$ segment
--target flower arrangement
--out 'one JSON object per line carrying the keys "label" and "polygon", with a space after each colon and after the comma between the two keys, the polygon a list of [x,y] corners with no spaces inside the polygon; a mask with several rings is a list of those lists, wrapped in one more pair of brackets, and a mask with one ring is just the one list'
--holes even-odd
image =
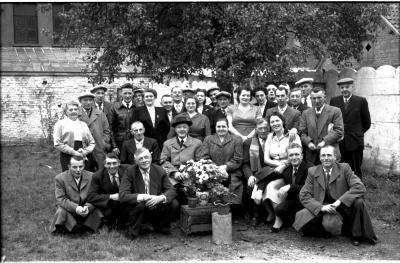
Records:
{"label": "flower arrangement", "polygon": [[185,165],[181,165],[179,169],[179,176],[181,180],[185,190],[186,195],[190,197],[196,196],[196,192],[209,192],[212,201],[218,200],[228,203],[232,193],[229,193],[229,189],[222,184],[223,182],[228,180],[229,174],[223,169],[222,169],[210,160],[202,159],[196,162],[192,160],[188,161]]}

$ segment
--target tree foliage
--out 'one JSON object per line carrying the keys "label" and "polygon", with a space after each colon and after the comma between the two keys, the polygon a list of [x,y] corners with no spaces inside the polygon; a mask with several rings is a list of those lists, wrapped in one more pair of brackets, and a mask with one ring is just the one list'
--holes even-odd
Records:
{"label": "tree foliage", "polygon": [[176,3],[73,3],[71,9],[64,14],[65,21],[62,39],[66,46],[93,47],[92,51],[87,54],[88,72],[96,73],[90,77],[92,83],[111,82],[121,70],[121,65],[135,66],[131,76],[138,72],[151,74],[156,81],[162,82],[164,76],[186,77],[193,73],[202,76],[204,68],[211,69],[216,77],[238,82],[250,78],[257,80],[275,82],[286,81],[291,78],[291,68],[302,66],[311,54],[317,59],[330,57],[335,64],[351,57],[359,58],[362,50],[362,41],[373,39],[375,30],[379,24],[381,14],[385,14],[388,4],[356,3]]}

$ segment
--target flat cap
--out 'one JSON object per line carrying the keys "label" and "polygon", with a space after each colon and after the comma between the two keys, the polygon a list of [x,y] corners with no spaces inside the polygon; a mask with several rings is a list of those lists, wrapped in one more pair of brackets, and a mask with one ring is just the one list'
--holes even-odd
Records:
{"label": "flat cap", "polygon": [[354,83],[354,79],[352,78],[343,78],[337,81],[337,85],[350,84]]}
{"label": "flat cap", "polygon": [[171,125],[174,129],[178,124],[180,124],[184,123],[190,126],[192,125],[192,122],[188,115],[184,113],[182,113],[177,115],[176,115],[172,121]]}
{"label": "flat cap", "polygon": [[219,92],[220,88],[216,86],[213,86],[207,89],[207,96],[209,96],[209,94],[211,91],[218,90]]}
{"label": "flat cap", "polygon": [[304,83],[313,83],[314,81],[314,79],[312,78],[303,78],[299,80],[295,83],[296,86]]}
{"label": "flat cap", "polygon": [[197,92],[193,89],[189,87],[184,87],[182,90],[182,92],[190,92],[194,93]]}
{"label": "flat cap", "polygon": [[107,90],[107,88],[106,87],[102,85],[97,85],[99,86],[96,86],[89,91],[92,93],[96,93],[94,92],[100,89],[104,90],[105,93]]}
{"label": "flat cap", "polygon": [[221,91],[216,94],[216,99],[218,99],[218,98],[223,96],[229,98],[229,99],[231,98],[231,94],[229,92],[223,91]]}
{"label": "flat cap", "polygon": [[79,100],[85,97],[91,97],[93,99],[95,97],[92,93],[88,92],[85,92],[81,93],[78,97]]}
{"label": "flat cap", "polygon": [[289,91],[290,91],[290,86],[287,84],[281,84],[280,83],[279,88],[284,88]]}
{"label": "flat cap", "polygon": [[133,93],[140,92],[144,92],[144,88],[135,86],[133,88]]}

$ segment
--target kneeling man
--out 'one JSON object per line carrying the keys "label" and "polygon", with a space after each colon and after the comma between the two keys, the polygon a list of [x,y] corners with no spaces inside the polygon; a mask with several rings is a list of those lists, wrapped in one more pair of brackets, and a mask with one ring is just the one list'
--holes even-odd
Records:
{"label": "kneeling man", "polygon": [[104,167],[93,174],[93,176],[89,190],[88,197],[88,201],[100,210],[104,216],[103,219],[103,223],[111,229],[116,227],[120,229],[124,227],[129,208],[125,205],[121,204],[119,197],[119,188],[122,178],[126,176],[126,171],[129,166],[127,165],[120,165],[120,161],[116,153],[112,152],[106,155]]}
{"label": "kneeling man", "polygon": [[310,168],[308,174],[305,184],[299,193],[299,197],[301,202],[305,208],[297,213],[293,227],[297,230],[301,230],[305,236],[330,236],[332,230],[343,222],[341,229],[341,233],[352,237],[352,243],[357,246],[363,241],[373,244],[377,243],[377,238],[374,232],[369,215],[364,204],[363,198],[366,189],[360,178],[356,176],[347,163],[339,163],[335,162],[336,158],[335,148],[331,145],[320,148],[320,158],[321,164]]}
{"label": "kneeling man", "polygon": [[162,167],[152,163],[152,159],[151,154],[147,148],[143,147],[138,149],[135,154],[135,158],[136,164],[129,168],[126,176],[122,180],[119,192],[121,203],[130,205],[132,207],[128,214],[128,227],[127,234],[128,238],[133,239],[139,235],[141,223],[146,221],[152,223],[154,231],[165,234],[169,234],[171,218],[174,210],[178,205],[175,199],[176,193],[166,173]]}
{"label": "kneeling man", "polygon": [[55,177],[55,192],[57,203],[57,210],[50,227],[50,231],[60,233],[84,230],[96,231],[100,225],[102,216],[101,212],[92,205],[91,203],[87,202],[87,197],[88,191],[92,178],[92,173],[84,170],[84,161],[82,157],[78,156],[72,156],[70,160],[69,169],[66,171],[59,174]]}

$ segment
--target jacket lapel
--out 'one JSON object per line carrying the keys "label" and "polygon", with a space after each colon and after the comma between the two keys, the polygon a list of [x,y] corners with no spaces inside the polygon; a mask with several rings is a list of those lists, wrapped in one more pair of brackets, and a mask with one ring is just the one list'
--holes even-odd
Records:
{"label": "jacket lapel", "polygon": [[324,172],[322,168],[322,165],[319,165],[316,169],[315,174],[315,178],[316,176],[317,181],[322,189],[325,190],[325,183]]}
{"label": "jacket lapel", "polygon": [[77,186],[75,179],[74,180],[73,176],[69,170],[68,173],[67,179],[70,185],[75,191],[79,193],[80,192]]}
{"label": "jacket lapel", "polygon": [[90,126],[90,124],[92,124],[98,117],[99,113],[97,109],[93,107],[92,109],[92,113],[90,117],[88,126]]}
{"label": "jacket lapel", "polygon": [[87,173],[83,171],[81,177],[80,188],[81,190],[85,188],[88,184],[89,180]]}
{"label": "jacket lapel", "polygon": [[321,113],[317,122],[317,135],[321,134],[322,129],[326,123],[327,119],[329,115],[329,110],[326,104],[325,105]]}
{"label": "jacket lapel", "polygon": [[144,114],[145,118],[150,125],[154,128],[153,123],[150,116],[149,112],[146,106],[144,106]]}
{"label": "jacket lapel", "polygon": [[338,178],[340,174],[340,171],[338,165],[335,163],[333,166],[330,176],[329,184],[330,184]]}
{"label": "jacket lapel", "polygon": [[139,168],[139,166],[137,166],[136,169],[135,179],[136,189],[139,191],[136,193],[145,193],[145,184],[143,178],[143,176]]}

